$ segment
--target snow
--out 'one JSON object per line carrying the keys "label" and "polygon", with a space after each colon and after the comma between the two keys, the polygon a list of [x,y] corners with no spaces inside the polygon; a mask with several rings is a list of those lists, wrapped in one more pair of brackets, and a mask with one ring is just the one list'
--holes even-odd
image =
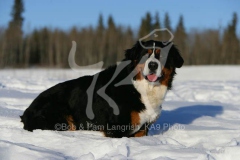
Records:
{"label": "snow", "polygon": [[24,70],[16,69],[10,69],[0,70],[0,160],[17,159],[154,159],[169,160],[173,159],[186,160],[198,159],[201,160],[224,160],[237,159],[240,155],[240,71],[240,66],[187,66],[177,70],[177,75],[173,84],[173,90],[169,91],[164,102],[162,114],[158,120],[150,127],[149,136],[137,138],[124,138],[116,139],[103,137],[101,133],[90,131],[63,131],[65,132],[36,130],[32,133],[22,129],[23,125],[20,121],[19,117],[37,95],[41,92],[57,83],[84,75],[97,73],[100,70],[89,70],[85,69],[77,71],[58,69],[28,69]]}

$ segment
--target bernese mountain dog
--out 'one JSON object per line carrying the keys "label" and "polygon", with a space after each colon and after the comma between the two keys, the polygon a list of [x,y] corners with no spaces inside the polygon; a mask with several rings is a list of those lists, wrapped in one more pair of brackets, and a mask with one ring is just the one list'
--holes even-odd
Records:
{"label": "bernese mountain dog", "polygon": [[31,104],[20,117],[24,125],[24,130],[32,131],[36,129],[49,130],[58,130],[60,131],[69,130],[73,131],[78,130],[87,130],[100,131],[107,137],[139,137],[147,135],[148,131],[148,125],[154,122],[160,116],[162,108],[161,106],[165,97],[167,90],[171,89],[174,76],[176,74],[175,69],[181,67],[184,61],[175,45],[172,44],[164,58],[163,49],[170,45],[165,43],[157,41],[150,40],[145,42],[137,42],[132,48],[125,51],[125,58],[119,63],[109,67],[94,75],[86,76],[60,83],[42,92]]}

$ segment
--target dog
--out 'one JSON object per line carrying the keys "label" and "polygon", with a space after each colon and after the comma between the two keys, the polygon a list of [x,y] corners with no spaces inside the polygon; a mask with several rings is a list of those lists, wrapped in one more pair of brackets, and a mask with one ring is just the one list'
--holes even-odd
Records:
{"label": "dog", "polygon": [[171,46],[165,58],[165,62],[161,60],[163,57],[161,49],[169,45],[159,41],[149,40],[141,43],[138,41],[132,48],[125,51],[125,58],[119,64],[111,66],[94,75],[86,76],[60,83],[42,92],[30,105],[24,112],[21,117],[21,121],[25,130],[32,131],[36,129],[49,130],[56,130],[63,131],[68,130],[72,131],[79,130],[90,130],[102,132],[104,136],[117,138],[126,137],[139,137],[148,135],[148,125],[153,123],[161,114],[162,104],[167,91],[171,89],[173,79],[176,73],[174,69],[179,68],[183,65],[184,61],[175,45]]}

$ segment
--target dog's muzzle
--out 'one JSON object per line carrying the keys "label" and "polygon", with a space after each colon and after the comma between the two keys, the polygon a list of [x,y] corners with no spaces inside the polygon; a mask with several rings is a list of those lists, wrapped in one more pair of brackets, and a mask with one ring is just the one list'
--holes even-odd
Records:
{"label": "dog's muzzle", "polygon": [[158,64],[155,62],[150,62],[148,65],[149,70],[153,73],[156,72],[157,67],[158,69]]}
{"label": "dog's muzzle", "polygon": [[146,76],[145,74],[145,79],[151,82],[155,82],[159,80],[160,80],[161,76],[160,78],[157,74],[157,70],[159,66],[157,62],[152,61],[148,63],[148,66],[149,72]]}

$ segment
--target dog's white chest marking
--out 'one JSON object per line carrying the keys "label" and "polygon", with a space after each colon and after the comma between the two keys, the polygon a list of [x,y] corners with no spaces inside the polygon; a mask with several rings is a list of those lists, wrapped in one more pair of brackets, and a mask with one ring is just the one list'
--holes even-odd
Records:
{"label": "dog's white chest marking", "polygon": [[161,106],[165,97],[167,90],[167,86],[158,84],[159,85],[154,85],[147,81],[146,79],[143,79],[139,81],[133,81],[134,86],[136,89],[141,95],[141,100],[144,105],[145,105],[146,109],[141,112],[140,111],[139,117],[140,115],[140,122],[139,127],[148,122],[153,122],[160,116],[161,112]]}

